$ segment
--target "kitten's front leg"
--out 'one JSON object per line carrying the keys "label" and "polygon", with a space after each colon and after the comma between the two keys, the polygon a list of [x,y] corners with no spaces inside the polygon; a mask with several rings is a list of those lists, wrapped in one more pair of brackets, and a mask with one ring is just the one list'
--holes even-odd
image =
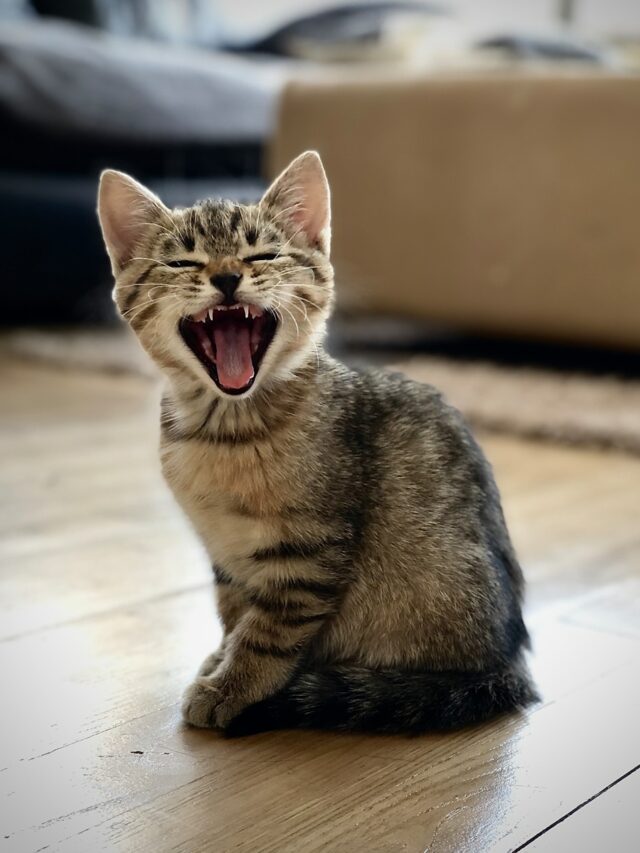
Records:
{"label": "kitten's front leg", "polygon": [[224,570],[216,564],[213,568],[215,580],[217,607],[224,629],[225,637],[232,632],[238,622],[251,605],[247,597],[245,588],[236,581]]}
{"label": "kitten's front leg", "polygon": [[183,704],[183,716],[188,723],[201,727],[224,727],[244,708],[274,693],[287,683],[310,642],[327,618],[335,612],[340,587],[334,583],[306,580],[291,580],[287,585],[269,586],[252,596],[253,603],[226,640],[224,658],[212,675],[198,677],[185,693]]}
{"label": "kitten's front leg", "polygon": [[216,595],[218,612],[223,625],[224,635],[219,648],[205,658],[198,671],[198,676],[207,676],[213,674],[223,659],[228,636],[233,630],[240,619],[248,609],[250,604],[242,587],[226,572],[215,564],[213,568],[215,580]]}

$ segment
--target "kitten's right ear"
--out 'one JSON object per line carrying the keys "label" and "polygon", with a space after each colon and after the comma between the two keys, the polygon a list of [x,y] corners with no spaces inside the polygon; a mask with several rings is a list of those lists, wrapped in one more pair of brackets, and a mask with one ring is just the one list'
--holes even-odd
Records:
{"label": "kitten's right ear", "polygon": [[105,244],[110,258],[114,275],[118,274],[126,263],[134,256],[136,249],[149,226],[164,220],[170,212],[153,193],[126,174],[113,170],[106,170],[101,173],[98,197],[98,214]]}
{"label": "kitten's right ear", "polygon": [[306,151],[294,159],[289,165],[273,182],[264,195],[260,204],[279,210],[280,220],[284,222],[288,221],[295,234],[303,234],[310,245],[317,247],[329,256],[331,231],[330,224],[330,191],[323,165],[318,153],[314,151]]}

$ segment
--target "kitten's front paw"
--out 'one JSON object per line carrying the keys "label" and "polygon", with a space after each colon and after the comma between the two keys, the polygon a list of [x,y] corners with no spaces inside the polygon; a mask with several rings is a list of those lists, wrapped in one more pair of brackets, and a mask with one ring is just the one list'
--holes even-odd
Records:
{"label": "kitten's front paw", "polygon": [[182,710],[183,719],[189,724],[197,727],[208,728],[224,728],[240,709],[234,708],[231,700],[213,677],[198,677],[187,689],[183,697]]}

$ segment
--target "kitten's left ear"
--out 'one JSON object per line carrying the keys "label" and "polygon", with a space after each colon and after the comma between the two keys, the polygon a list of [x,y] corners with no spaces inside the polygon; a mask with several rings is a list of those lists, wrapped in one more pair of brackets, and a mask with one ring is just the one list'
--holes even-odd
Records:
{"label": "kitten's left ear", "polygon": [[289,222],[294,231],[303,234],[309,244],[329,255],[331,233],[330,224],[330,190],[320,156],[314,151],[307,151],[300,155],[275,179],[261,200],[260,205],[273,208],[282,222]]}
{"label": "kitten's left ear", "polygon": [[113,170],[106,170],[101,174],[98,198],[98,213],[104,239],[111,262],[114,275],[118,274],[126,263],[134,256],[136,249],[149,227],[166,219],[170,212],[151,191],[124,173]]}

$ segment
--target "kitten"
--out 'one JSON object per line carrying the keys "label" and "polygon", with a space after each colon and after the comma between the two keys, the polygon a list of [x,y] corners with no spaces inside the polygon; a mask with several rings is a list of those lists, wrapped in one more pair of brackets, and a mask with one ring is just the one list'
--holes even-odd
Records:
{"label": "kitten", "polygon": [[388,732],[454,728],[528,705],[536,697],[522,653],[529,640],[521,615],[522,574],[509,539],[491,469],[459,416],[434,388],[381,372],[354,372],[326,355],[321,344],[333,300],[329,189],[319,155],[309,151],[292,162],[254,207],[209,200],[183,210],[168,210],[157,197],[123,173],[105,171],[100,182],[99,215],[116,282],[114,294],[118,308],[167,379],[161,418],[161,459],[165,478],[202,540],[213,563],[224,638],[220,649],[206,659],[182,703],[184,719],[195,726],[222,728],[230,735],[293,726]]}

